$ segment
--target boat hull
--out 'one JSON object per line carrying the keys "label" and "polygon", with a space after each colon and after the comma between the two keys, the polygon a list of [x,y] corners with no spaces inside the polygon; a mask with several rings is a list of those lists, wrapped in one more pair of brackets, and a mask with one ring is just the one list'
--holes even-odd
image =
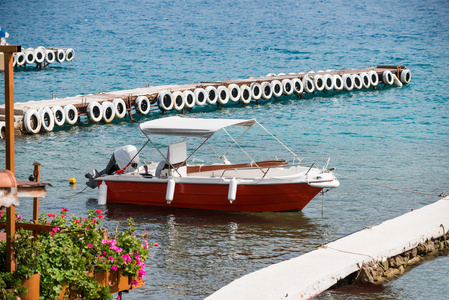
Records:
{"label": "boat hull", "polygon": [[[314,187],[304,183],[262,184],[239,184],[237,187],[236,199],[231,203],[228,199],[229,184],[205,184],[183,183],[177,182],[175,186],[174,196],[172,201],[169,205],[166,199],[167,183],[161,182],[144,182],[112,181],[104,180],[107,186],[107,203],[113,203],[130,204],[152,206],[184,208],[232,211],[249,211],[253,212],[264,211],[296,211],[301,210],[323,189],[318,187]],[[99,186],[102,181],[98,181]]]}

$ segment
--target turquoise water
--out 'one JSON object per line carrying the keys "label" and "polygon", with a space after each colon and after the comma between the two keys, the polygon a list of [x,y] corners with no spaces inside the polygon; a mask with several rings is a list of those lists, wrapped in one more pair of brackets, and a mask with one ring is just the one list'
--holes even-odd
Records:
{"label": "turquoise water", "polygon": [[[147,286],[125,295],[131,299],[202,299],[222,286],[247,273],[315,249],[319,245],[434,202],[440,198],[384,188],[380,185],[432,194],[449,193],[449,127],[447,87],[449,83],[449,5],[447,1],[351,1],[230,1],[140,1],[135,4],[125,1],[18,1],[0,1],[0,25],[10,33],[9,43],[32,47],[73,47],[77,54],[72,63],[54,64],[41,71],[30,69],[15,72],[15,102],[50,99],[52,94],[63,97],[156,85],[243,78],[274,73],[304,72],[310,70],[363,68],[380,64],[406,65],[412,72],[412,83],[401,88],[334,93],[320,93],[301,100],[293,96],[244,107],[231,106],[221,110],[209,108],[195,109],[189,116],[208,117],[256,118],[300,155],[331,157],[331,164],[340,175],[341,187],[325,195],[323,216],[321,196],[315,199],[300,213],[226,213],[111,206],[104,207],[107,227],[134,216],[139,229],[151,231],[160,247],[154,250],[147,266]],[[56,213],[63,206],[76,214],[83,214],[89,209],[96,209],[97,190],[89,190],[69,198],[62,198],[84,190],[84,174],[94,168],[100,169],[106,165],[114,149],[125,144],[142,145],[146,141],[135,123],[125,120],[108,125],[84,124],[43,135],[16,137],[16,176],[27,179],[36,160],[42,164],[41,180],[52,184],[45,199],[41,200],[41,211]],[[443,299],[447,295],[449,259],[445,256],[415,268],[399,279],[379,289],[354,288],[322,295],[322,299],[417,299],[422,298]],[[16,211],[29,218],[32,210],[30,200],[22,200]],[[271,155],[274,148],[267,144],[258,144],[258,153]],[[155,153],[149,150],[141,156],[146,160],[160,160]],[[137,121],[162,117],[158,111]],[[74,189],[67,183],[72,176],[79,182]],[[0,141],[0,157],[4,157],[4,142]],[[369,181],[372,185],[343,176]],[[4,169],[4,158],[0,159],[0,167]],[[2,88],[0,95],[3,103],[4,93]]]}

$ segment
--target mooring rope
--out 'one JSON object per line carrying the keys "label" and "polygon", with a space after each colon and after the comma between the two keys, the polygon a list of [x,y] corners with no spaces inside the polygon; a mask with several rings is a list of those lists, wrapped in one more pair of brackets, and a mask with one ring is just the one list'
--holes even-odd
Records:
{"label": "mooring rope", "polygon": [[59,198],[64,199],[72,197],[82,193],[89,187],[87,185],[84,189],[79,192],[78,192],[74,194],[62,197]]}
{"label": "mooring rope", "polygon": [[446,197],[445,191],[439,194],[434,194],[419,192],[405,189],[388,186],[380,184],[374,183],[368,181],[355,178],[347,176],[340,174],[334,172],[334,174],[345,178],[361,182],[371,185],[373,185],[387,188],[395,190],[399,190],[401,191],[419,194],[424,195],[440,197]]}

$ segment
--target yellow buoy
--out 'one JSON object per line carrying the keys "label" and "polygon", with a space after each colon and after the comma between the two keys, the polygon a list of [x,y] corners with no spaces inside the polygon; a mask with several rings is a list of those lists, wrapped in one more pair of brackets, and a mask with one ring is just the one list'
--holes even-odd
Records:
{"label": "yellow buoy", "polygon": [[76,179],[74,178],[70,178],[69,183],[70,181],[71,186],[72,185],[76,184]]}

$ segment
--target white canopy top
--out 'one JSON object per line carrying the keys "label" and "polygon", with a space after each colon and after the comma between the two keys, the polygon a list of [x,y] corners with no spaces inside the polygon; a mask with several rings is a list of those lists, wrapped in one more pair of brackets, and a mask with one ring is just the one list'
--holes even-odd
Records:
{"label": "white canopy top", "polygon": [[171,117],[162,118],[145,122],[140,125],[141,130],[146,136],[151,135],[161,135],[174,136],[191,137],[210,138],[216,131],[229,126],[243,126],[250,127],[256,123],[256,119],[249,119],[245,120],[241,119],[213,119],[191,118],[175,116]]}

